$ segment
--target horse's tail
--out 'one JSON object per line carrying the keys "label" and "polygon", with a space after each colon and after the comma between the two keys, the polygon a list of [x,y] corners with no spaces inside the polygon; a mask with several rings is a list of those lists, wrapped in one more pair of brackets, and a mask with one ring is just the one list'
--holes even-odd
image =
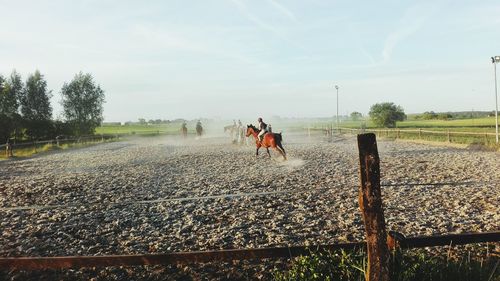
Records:
{"label": "horse's tail", "polygon": [[279,133],[274,133],[276,143],[279,144],[281,144],[282,140],[282,134],[281,132]]}
{"label": "horse's tail", "polygon": [[283,140],[283,135],[282,137],[281,133],[274,133],[274,141],[275,141],[277,146],[282,147],[281,144],[281,143]]}
{"label": "horse's tail", "polygon": [[275,141],[276,145],[281,152],[281,153],[285,160],[286,160],[286,154],[285,150],[282,145],[282,133],[280,132],[281,133],[276,133],[274,134],[275,138]]}

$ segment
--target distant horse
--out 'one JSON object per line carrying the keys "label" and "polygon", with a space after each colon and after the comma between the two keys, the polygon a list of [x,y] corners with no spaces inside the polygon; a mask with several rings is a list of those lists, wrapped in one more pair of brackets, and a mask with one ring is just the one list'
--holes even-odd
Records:
{"label": "distant horse", "polygon": [[187,127],[183,126],[181,129],[182,135],[185,139],[187,137],[187,133],[188,131]]}
{"label": "distant horse", "polygon": [[286,154],[281,142],[282,142],[282,137],[281,133],[266,133],[263,138],[263,141],[261,142],[258,137],[259,129],[252,125],[247,125],[246,137],[253,135],[256,142],[256,156],[258,156],[258,152],[261,146],[265,148],[270,158],[271,156],[269,151],[269,147],[276,149],[283,157],[286,161]]}
{"label": "distant horse", "polygon": [[202,123],[197,123],[196,128],[197,136],[200,137],[202,136],[203,132],[203,128],[201,124]]}
{"label": "distant horse", "polygon": [[224,132],[226,132],[224,133],[229,132],[231,135],[235,127],[234,125],[229,125],[224,127]]}
{"label": "distant horse", "polygon": [[232,124],[234,125],[229,125],[224,127],[224,132],[229,134],[233,144],[243,144],[244,142],[245,131],[244,127],[242,127]]}
{"label": "distant horse", "polygon": [[249,139],[245,138],[245,128],[242,126],[237,128],[237,142],[241,145],[246,143],[248,146],[248,140]]}

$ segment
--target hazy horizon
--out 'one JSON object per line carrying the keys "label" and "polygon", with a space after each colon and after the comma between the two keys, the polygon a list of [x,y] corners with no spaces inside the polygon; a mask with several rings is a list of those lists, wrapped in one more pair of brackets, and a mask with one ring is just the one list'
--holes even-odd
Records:
{"label": "hazy horizon", "polygon": [[135,121],[139,118],[152,119],[200,118],[246,119],[252,120],[258,117],[333,117],[336,113],[336,93],[333,85],[339,85],[339,115],[345,115],[357,110],[365,115],[376,102],[392,102],[403,107],[407,113],[462,111],[493,111],[495,106],[493,65],[489,57],[500,54],[500,4],[496,1],[444,1],[347,3],[326,1],[281,1],[273,0],[251,1],[228,0],[222,1],[82,1],[0,1],[0,7],[3,12],[0,18],[0,74],[7,76],[15,68],[24,78],[37,69],[44,75],[53,94],[54,119],[61,113],[60,90],[64,82],[68,82],[80,71],[91,73],[105,91],[104,122]]}

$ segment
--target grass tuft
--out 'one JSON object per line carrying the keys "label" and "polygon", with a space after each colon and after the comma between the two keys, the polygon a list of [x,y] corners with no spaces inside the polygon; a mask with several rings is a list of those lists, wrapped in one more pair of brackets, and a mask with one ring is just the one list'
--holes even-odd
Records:
{"label": "grass tuft", "polygon": [[[471,258],[470,252],[460,257],[450,258],[450,255],[442,255],[432,254],[424,250],[398,250],[391,255],[390,266],[390,281],[425,281],[429,280],[438,281],[500,281],[498,257],[490,256],[480,258],[476,256]],[[279,281],[292,280],[317,280],[360,281],[365,280],[365,273],[367,262],[366,252],[362,249],[349,251],[341,250],[330,252],[311,252],[311,256],[302,256],[295,259],[288,270],[284,272],[276,271],[273,275],[274,279]]]}

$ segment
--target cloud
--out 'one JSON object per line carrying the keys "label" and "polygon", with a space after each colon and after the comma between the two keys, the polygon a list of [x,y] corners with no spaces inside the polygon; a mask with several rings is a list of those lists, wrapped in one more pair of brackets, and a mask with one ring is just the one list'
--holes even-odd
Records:
{"label": "cloud", "polygon": [[376,63],[373,57],[362,45],[358,45],[358,48],[363,55],[368,59],[371,65],[375,65]]}
{"label": "cloud", "polygon": [[405,12],[400,20],[400,27],[390,33],[386,39],[382,53],[382,63],[386,63],[390,61],[393,52],[396,46],[404,40],[420,30],[424,26],[427,21],[438,9],[440,5],[433,3],[432,6],[424,5],[416,5],[411,7],[407,10]]}
{"label": "cloud", "polygon": [[267,1],[271,4],[283,14],[289,18],[291,20],[295,22],[299,22],[298,21],[294,13],[292,12],[287,8],[281,4],[280,4],[274,0],[269,0]]}
{"label": "cloud", "polygon": [[[131,29],[131,33],[135,35],[139,38],[140,45],[147,45],[152,46],[158,50],[164,51],[168,49],[173,50],[181,50],[211,56],[239,61],[244,63],[261,67],[266,67],[267,64],[250,57],[237,53],[232,50],[228,51],[227,48],[221,48],[221,46],[211,47],[201,40],[191,39],[186,37],[187,31],[181,37],[180,32],[173,32],[174,28],[169,28],[169,32],[164,28],[158,28],[148,25],[141,24],[135,26]],[[197,34],[192,35],[191,37],[196,37]]]}
{"label": "cloud", "polygon": [[[254,14],[250,12],[246,5],[242,1],[238,0],[229,0],[234,4],[235,4],[245,17],[246,18],[257,26],[272,33],[277,37],[289,43],[290,45],[295,47],[305,52],[306,48],[296,41],[292,40],[286,36],[286,34],[281,30],[270,24],[264,21]],[[293,13],[283,6],[279,4],[272,0],[269,0],[271,4],[275,6],[280,12],[285,14],[288,18],[296,19]],[[296,20],[293,21],[297,22]]]}
{"label": "cloud", "polygon": [[234,3],[247,19],[263,29],[270,31],[275,34],[281,37],[282,35],[275,27],[263,21],[248,10],[247,6],[239,0],[231,0],[232,3]]}

